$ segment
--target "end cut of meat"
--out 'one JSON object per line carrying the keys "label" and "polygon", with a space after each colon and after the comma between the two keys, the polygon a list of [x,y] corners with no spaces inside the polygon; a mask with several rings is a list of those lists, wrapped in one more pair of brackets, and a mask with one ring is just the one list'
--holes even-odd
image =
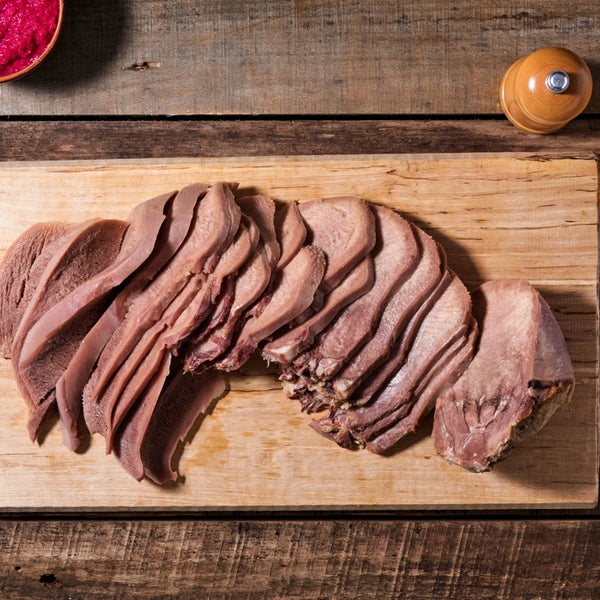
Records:
{"label": "end cut of meat", "polygon": [[437,452],[449,461],[475,472],[486,471],[509,454],[516,444],[539,430],[558,409],[570,400],[574,386],[574,373],[564,337],[550,309],[539,293],[528,282],[517,280],[499,280],[485,283],[473,293],[474,316],[480,324],[481,334],[475,356],[467,369],[455,385],[438,398],[434,422],[433,437]]}
{"label": "end cut of meat", "polygon": [[53,255],[62,236],[69,226],[62,223],[39,223],[31,227],[20,236],[8,249],[0,265],[0,355],[10,359],[13,339],[22,317],[36,288],[38,282],[46,266]]}

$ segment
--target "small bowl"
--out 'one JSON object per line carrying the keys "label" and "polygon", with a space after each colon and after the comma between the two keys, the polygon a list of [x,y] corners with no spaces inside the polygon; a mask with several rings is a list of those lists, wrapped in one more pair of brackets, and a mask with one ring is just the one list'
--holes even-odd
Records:
{"label": "small bowl", "polygon": [[[29,63],[21,69],[17,71],[4,75],[0,75],[0,83],[17,79],[29,73],[42,63],[42,62],[52,50],[59,36],[63,19],[64,9],[64,0],[58,0],[59,10],[56,27],[52,36],[52,37],[42,52]],[[0,66],[0,73],[2,70]]]}

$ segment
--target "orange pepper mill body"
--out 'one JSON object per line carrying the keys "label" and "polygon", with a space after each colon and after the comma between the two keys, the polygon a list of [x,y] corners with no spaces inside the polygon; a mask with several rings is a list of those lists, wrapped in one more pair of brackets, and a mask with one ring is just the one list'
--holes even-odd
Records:
{"label": "orange pepper mill body", "polygon": [[557,47],[546,47],[516,61],[505,73],[500,86],[500,100],[503,111],[510,121],[517,127],[530,133],[546,134],[558,131],[585,109],[591,97],[593,84],[589,68],[579,56],[570,50]]}

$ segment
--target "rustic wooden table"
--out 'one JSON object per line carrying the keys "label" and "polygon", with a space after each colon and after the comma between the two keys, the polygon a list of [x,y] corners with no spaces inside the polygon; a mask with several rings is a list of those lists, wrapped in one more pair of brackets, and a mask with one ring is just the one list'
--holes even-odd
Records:
{"label": "rustic wooden table", "polygon": [[[166,0],[69,0],[60,43],[44,65],[25,79],[0,85],[0,161],[30,160],[406,153],[523,152],[542,157],[590,157],[600,152],[600,4],[573,1],[485,2],[425,0],[418,2],[318,0],[257,2]],[[126,514],[5,514],[0,520],[0,597],[5,598],[333,598],[590,599],[600,595],[600,523],[597,509],[564,511],[426,512],[199,514],[136,517]],[[501,76],[514,59],[551,44],[571,48],[588,62],[595,80],[594,95],[585,113],[555,136],[537,136],[517,131],[501,114],[497,91]]]}

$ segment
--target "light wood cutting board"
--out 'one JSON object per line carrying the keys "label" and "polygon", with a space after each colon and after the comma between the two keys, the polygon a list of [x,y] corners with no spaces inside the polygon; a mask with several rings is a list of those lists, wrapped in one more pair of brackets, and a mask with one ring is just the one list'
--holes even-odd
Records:
{"label": "light wood cutting board", "polygon": [[146,481],[138,483],[125,473],[112,456],[105,456],[101,437],[93,437],[84,453],[74,454],[63,448],[58,427],[51,429],[41,446],[31,444],[25,429],[26,409],[16,390],[10,362],[0,359],[0,509],[4,511],[143,511],[292,510],[545,508],[590,507],[596,504],[598,484],[597,219],[598,178],[596,161],[589,159],[543,159],[521,155],[485,155],[302,157],[158,161],[6,163],[0,165],[0,256],[17,236],[35,222],[52,219],[78,221],[92,216],[125,217],[134,204],[194,181],[228,180],[283,201],[350,194],[395,208],[431,233],[447,250],[450,264],[471,290],[482,281],[504,277],[525,278],[538,287],[554,311],[566,337],[575,367],[577,386],[571,405],[556,414],[539,434],[515,450],[510,458],[488,473],[471,474],[436,457],[430,438],[431,418],[391,457],[379,457],[364,451],[345,451],[308,428],[310,417],[284,396],[275,377],[257,360],[230,378],[231,391],[202,422],[191,442],[183,446],[179,466],[183,482],[161,488]]}

